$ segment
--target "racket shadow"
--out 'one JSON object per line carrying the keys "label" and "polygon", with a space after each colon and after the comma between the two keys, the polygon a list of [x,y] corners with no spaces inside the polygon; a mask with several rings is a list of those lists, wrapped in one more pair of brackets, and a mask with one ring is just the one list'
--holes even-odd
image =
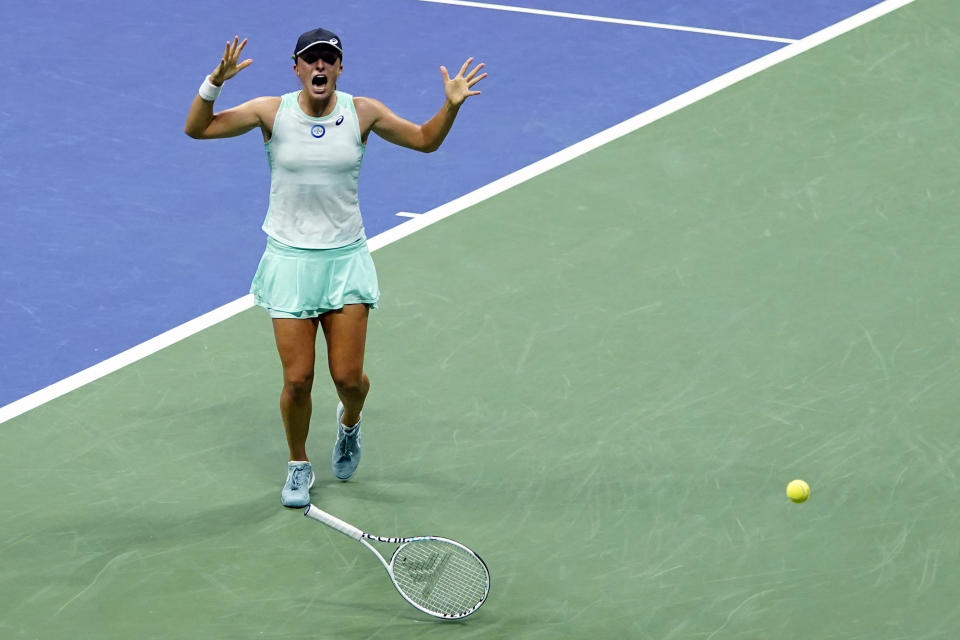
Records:
{"label": "racket shadow", "polygon": [[333,478],[327,479],[318,477],[311,493],[312,500],[318,504],[326,502],[328,498],[336,500],[352,500],[387,505],[408,505],[412,503],[433,504],[437,501],[438,486],[427,482],[413,481],[405,481],[401,479],[381,480],[376,477],[365,478],[359,477],[344,482]]}

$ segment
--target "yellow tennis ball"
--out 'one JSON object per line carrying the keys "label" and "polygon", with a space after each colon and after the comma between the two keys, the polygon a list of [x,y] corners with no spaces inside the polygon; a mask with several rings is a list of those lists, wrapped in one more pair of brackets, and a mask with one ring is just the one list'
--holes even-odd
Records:
{"label": "yellow tennis ball", "polygon": [[799,503],[806,501],[810,494],[810,486],[803,480],[797,479],[792,481],[787,485],[786,492],[787,497],[794,502]]}

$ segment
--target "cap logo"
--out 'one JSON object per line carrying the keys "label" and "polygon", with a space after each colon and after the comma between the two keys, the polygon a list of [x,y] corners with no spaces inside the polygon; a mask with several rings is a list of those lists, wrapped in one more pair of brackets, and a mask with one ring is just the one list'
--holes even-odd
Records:
{"label": "cap logo", "polygon": [[331,38],[329,41],[330,44],[337,45],[339,44],[339,42],[337,38]]}
{"label": "cap logo", "polygon": [[312,136],[316,138],[320,138],[324,136],[325,130],[324,126],[318,124],[311,127],[311,132]]}

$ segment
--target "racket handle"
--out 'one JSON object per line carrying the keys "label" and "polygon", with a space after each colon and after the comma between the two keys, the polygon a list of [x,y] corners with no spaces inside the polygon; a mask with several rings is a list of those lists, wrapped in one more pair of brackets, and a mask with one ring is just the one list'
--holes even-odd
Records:
{"label": "racket handle", "polygon": [[360,541],[363,536],[363,532],[359,529],[322,510],[311,504],[306,509],[304,513],[305,516],[323,523],[330,527],[355,540]]}

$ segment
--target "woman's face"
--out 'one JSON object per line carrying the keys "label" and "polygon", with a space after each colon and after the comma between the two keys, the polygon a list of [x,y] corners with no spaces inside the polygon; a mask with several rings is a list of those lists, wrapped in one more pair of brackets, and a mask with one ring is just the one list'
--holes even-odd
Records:
{"label": "woman's face", "polygon": [[336,82],[343,69],[340,54],[334,49],[320,44],[301,53],[295,61],[294,70],[301,81],[303,88],[313,99],[324,99],[330,97],[336,91]]}

